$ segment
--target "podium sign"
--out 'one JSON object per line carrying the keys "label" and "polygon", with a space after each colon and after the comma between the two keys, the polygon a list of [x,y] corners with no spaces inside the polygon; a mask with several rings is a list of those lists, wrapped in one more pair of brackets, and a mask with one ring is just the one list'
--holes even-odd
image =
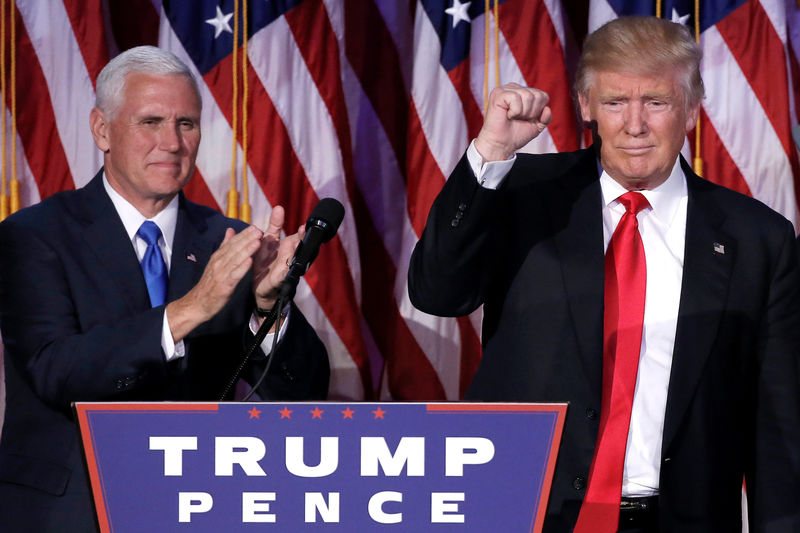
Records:
{"label": "podium sign", "polygon": [[525,533],[540,532],[566,411],[565,404],[369,403],[220,403],[77,403],[76,408],[101,532],[180,531],[203,532],[235,531],[326,532],[436,531]]}

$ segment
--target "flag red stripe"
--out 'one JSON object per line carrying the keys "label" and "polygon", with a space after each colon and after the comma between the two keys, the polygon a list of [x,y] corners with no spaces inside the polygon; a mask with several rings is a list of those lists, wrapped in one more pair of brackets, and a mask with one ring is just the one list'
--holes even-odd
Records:
{"label": "flag red stripe", "polygon": [[123,1],[108,1],[108,15],[113,34],[113,38],[120,51],[139,45],[147,45],[158,46],[158,36],[160,17],[153,4],[153,0],[127,0]]}
{"label": "flag red stripe", "polygon": [[[294,152],[286,128],[251,66],[249,73],[253,107],[248,132],[254,146],[273,146],[271,153],[254,154],[250,161],[256,178],[272,205],[295,206],[294,212],[287,215],[289,223],[288,228],[294,228],[302,224],[319,200]],[[360,331],[360,319],[353,281],[340,237],[336,237],[322,248],[316,262],[316,268],[311,269],[305,277],[308,284],[318,300],[322,309],[359,369],[365,393],[369,395],[372,388],[368,357]],[[223,62],[223,70],[229,63]]]}
{"label": "flag red stripe", "polygon": [[479,337],[475,331],[469,317],[457,317],[461,344],[461,356],[459,378],[459,399],[463,398],[478,368],[482,354],[482,349]]}
{"label": "flag red stripe", "polygon": [[[720,139],[716,130],[706,114],[701,107],[700,119],[703,168],[704,177],[714,182],[749,196],[752,194],[746,181],[731,157],[726,147]],[[694,134],[690,137],[694,138]]]}
{"label": "flag red stripe", "polygon": [[322,2],[306,2],[287,13],[286,17],[301,53],[331,117],[338,136],[347,182],[347,187],[356,222],[362,270],[362,300],[363,314],[386,361],[413,361],[418,373],[417,379],[413,383],[437,383],[431,390],[417,392],[424,395],[406,395],[405,398],[446,399],[435,372],[405,323],[393,292],[396,280],[397,270],[371,218],[364,197],[354,182],[352,144],[341,79],[337,42]]}
{"label": "flag red stripe", "polygon": [[409,142],[408,147],[408,167],[411,171],[407,180],[407,198],[409,214],[413,228],[417,236],[421,235],[426,223],[428,213],[436,196],[437,196],[444,184],[446,179],[434,158],[427,143],[420,119],[415,105],[412,100],[410,107],[408,121]]}
{"label": "flag red stripe", "polygon": [[[248,156],[248,163],[270,204],[289,206],[285,226],[289,232],[300,226],[319,200],[295,154],[287,131],[255,71],[250,65],[248,73],[251,92],[248,131],[251,146],[270,146],[272,150],[254,151]],[[313,268],[304,276],[321,307],[359,369],[366,392],[371,389],[371,379],[367,354],[360,331],[360,321],[355,291],[341,240],[338,236],[322,248]],[[229,122],[232,123],[231,70],[232,56],[229,55],[208,72],[203,78]],[[325,272],[323,280],[320,272]]]}
{"label": "flag red stripe", "polygon": [[[761,4],[756,0],[750,0],[733,11],[716,25],[720,33],[751,86],[756,97],[760,102],[788,157],[791,166],[794,183],[800,178],[800,163],[792,140],[790,118],[788,111],[789,93],[789,76],[783,44]],[[800,202],[800,189],[794,187],[796,201]]]}
{"label": "flag red stripe", "polygon": [[558,152],[579,149],[579,139],[568,79],[564,54],[559,37],[542,0],[508,0],[499,5],[499,25],[511,51],[528,85],[542,89],[551,96],[550,102],[553,118],[548,127]]}
{"label": "flag red stripe", "polygon": [[[46,79],[18,9],[16,9],[17,64],[16,81],[17,107],[17,133],[22,143],[29,166],[38,187],[40,198],[43,199],[57,192],[75,188],[66,156],[56,124],[55,114],[50,99]],[[6,95],[6,105],[10,107],[10,93]],[[7,68],[11,67],[7,56]],[[10,35],[7,28],[6,37]]]}
{"label": "flag red stripe", "polygon": [[[759,2],[751,0],[733,11],[716,25],[721,35],[743,72],[788,154],[790,150],[791,135],[789,117],[785,107],[788,100],[788,79],[783,45],[770,20]],[[770,73],[765,77],[764,72]]]}
{"label": "flag red stripe", "polygon": [[[416,107],[412,100],[409,116],[409,160],[408,167],[411,171],[408,177],[407,192],[409,215],[417,237],[421,236],[432,204],[445,182],[445,178],[433,157],[425,138],[419,116]],[[461,366],[459,378],[459,393],[462,397],[473,376],[481,356],[481,347],[478,335],[467,317],[461,317],[457,321],[461,343]],[[390,386],[397,381],[393,371],[389,376]]]}
{"label": "flag red stripe", "polygon": [[195,167],[195,171],[189,182],[184,186],[183,191],[187,198],[196,203],[202,204],[213,208],[221,212],[222,211],[216,200],[208,187],[208,186],[200,171]]}
{"label": "flag red stripe", "polygon": [[345,10],[345,52],[351,67],[359,79],[363,90],[369,99],[394,150],[401,174],[405,179],[406,169],[407,116],[410,98],[404,84],[400,60],[394,42],[382,16],[371,0],[348,0],[344,2]]}
{"label": "flag red stripe", "polygon": [[64,0],[64,6],[67,12],[77,42],[93,86],[95,86],[97,77],[99,73],[109,60],[108,46],[104,37],[104,24],[101,0]]}
{"label": "flag red stripe", "polygon": [[476,138],[483,124],[483,115],[470,86],[470,60],[466,59],[447,73],[461,101],[464,115],[467,125],[469,140]]}
{"label": "flag red stripe", "polygon": [[[253,145],[266,145],[271,142],[275,150],[270,154],[252,158],[251,163],[256,178],[272,205],[295,206],[294,214],[289,216],[289,228],[299,227],[319,200],[316,193],[310,184],[292,148],[288,133],[272,103],[251,67],[250,75],[253,92],[253,117],[259,117],[249,123],[248,133],[253,141]],[[306,276],[306,280],[319,302],[321,307],[359,369],[365,393],[368,397],[372,388],[367,354],[360,331],[360,320],[353,282],[341,240],[338,236],[321,249],[315,269],[311,269]],[[296,206],[306,206],[298,211]]]}

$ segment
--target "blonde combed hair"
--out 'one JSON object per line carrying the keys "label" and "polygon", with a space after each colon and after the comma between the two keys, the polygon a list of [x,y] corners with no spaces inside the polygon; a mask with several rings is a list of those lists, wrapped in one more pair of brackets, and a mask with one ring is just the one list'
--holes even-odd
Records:
{"label": "blonde combed hair", "polygon": [[587,36],[577,70],[575,81],[575,94],[587,98],[593,83],[593,75],[598,72],[615,71],[629,72],[639,75],[659,74],[671,69],[677,69],[680,73],[686,108],[698,105],[704,97],[704,87],[699,68],[702,52],[686,26],[654,17],[630,16],[614,19]]}

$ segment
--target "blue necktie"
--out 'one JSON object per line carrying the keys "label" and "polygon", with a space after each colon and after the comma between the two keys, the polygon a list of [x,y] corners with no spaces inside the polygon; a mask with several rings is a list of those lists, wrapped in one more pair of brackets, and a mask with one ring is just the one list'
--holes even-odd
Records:
{"label": "blue necktie", "polygon": [[158,245],[158,241],[161,236],[161,232],[158,226],[152,221],[145,221],[138,230],[137,235],[147,243],[147,248],[141,263],[142,268],[152,307],[156,307],[165,303],[168,283],[168,274],[165,262],[160,249]]}

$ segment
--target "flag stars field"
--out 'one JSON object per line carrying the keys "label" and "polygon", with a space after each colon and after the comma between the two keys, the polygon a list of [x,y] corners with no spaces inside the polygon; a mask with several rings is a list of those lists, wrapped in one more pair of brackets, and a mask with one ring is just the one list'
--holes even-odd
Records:
{"label": "flag stars field", "polygon": [[211,25],[215,28],[215,32],[214,39],[218,38],[224,30],[230,33],[234,33],[229,24],[229,21],[233,15],[233,13],[223,14],[219,6],[216,6],[216,15],[214,18],[208,19],[205,22]]}
{"label": "flag stars field", "polygon": [[445,13],[451,16],[453,28],[457,26],[459,22],[463,21],[469,24],[470,20],[467,10],[469,9],[471,2],[466,2],[462,3],[458,0],[453,0],[453,5],[449,8],[445,9]]}

